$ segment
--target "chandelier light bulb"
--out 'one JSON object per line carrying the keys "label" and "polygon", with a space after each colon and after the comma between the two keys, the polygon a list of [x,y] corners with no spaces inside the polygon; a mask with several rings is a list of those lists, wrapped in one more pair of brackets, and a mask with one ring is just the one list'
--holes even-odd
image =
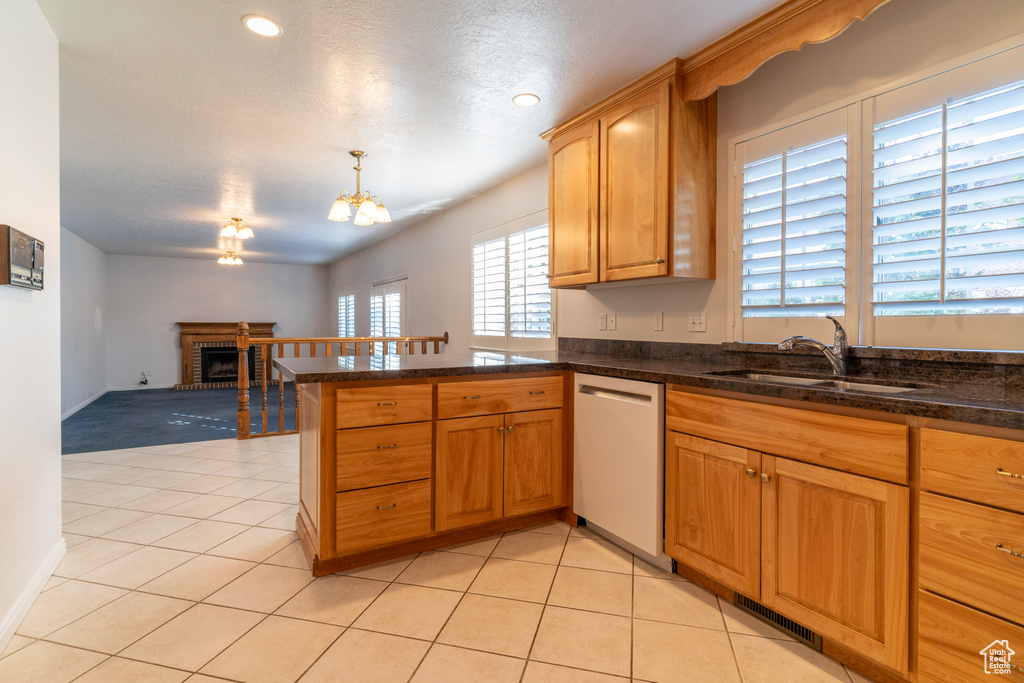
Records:
{"label": "chandelier light bulb", "polygon": [[340,196],[334,203],[330,211],[328,218],[333,221],[340,222],[346,221],[352,216],[352,212],[349,203],[343,196]]}
{"label": "chandelier light bulb", "polygon": [[391,222],[391,218],[389,212],[382,201],[377,205],[376,212],[376,222],[383,223],[387,223]]}
{"label": "chandelier light bulb", "polygon": [[372,200],[364,199],[361,203],[356,213],[354,221],[356,225],[365,226],[372,225],[376,219],[376,206]]}
{"label": "chandelier light bulb", "polygon": [[220,233],[220,237],[227,238],[248,239],[254,237],[254,234],[247,222],[237,217],[232,217],[223,227]]}
{"label": "chandelier light bulb", "polygon": [[382,200],[368,191],[362,192],[360,182],[361,162],[367,153],[357,150],[348,152],[356,159],[356,192],[351,195],[346,192],[342,192],[332,205],[328,215],[329,220],[340,222],[347,221],[352,215],[355,208],[354,224],[361,226],[369,226],[376,222],[386,223],[391,221],[390,215]]}

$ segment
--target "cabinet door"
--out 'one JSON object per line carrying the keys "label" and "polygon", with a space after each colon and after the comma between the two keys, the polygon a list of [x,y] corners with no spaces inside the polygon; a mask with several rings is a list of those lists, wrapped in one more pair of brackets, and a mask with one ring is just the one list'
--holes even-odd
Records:
{"label": "cabinet door", "polygon": [[596,283],[598,278],[598,124],[595,120],[583,124],[559,136],[549,144],[549,221],[550,287]]}
{"label": "cabinet door", "polygon": [[806,626],[896,670],[906,672],[908,668],[909,491],[906,487],[775,457],[763,455],[762,467],[769,480],[763,485],[761,602]]}
{"label": "cabinet door", "polygon": [[759,595],[760,577],[760,521],[761,507],[760,452],[669,431],[666,440],[665,551],[669,556],[740,592],[756,599]]}
{"label": "cabinet door", "polygon": [[437,421],[436,478],[435,498],[436,502],[435,527],[439,531],[486,522],[502,516],[502,473],[504,418],[501,414],[489,416],[444,420]]}
{"label": "cabinet door", "polygon": [[504,516],[519,515],[562,506],[565,502],[564,489],[562,441],[562,409],[554,409],[507,414],[505,418],[506,428],[504,462]]}
{"label": "cabinet door", "polygon": [[609,281],[665,275],[669,274],[669,114],[670,87],[668,83],[644,91],[611,110],[600,118],[601,136],[600,196],[601,213],[600,234],[600,280]]}

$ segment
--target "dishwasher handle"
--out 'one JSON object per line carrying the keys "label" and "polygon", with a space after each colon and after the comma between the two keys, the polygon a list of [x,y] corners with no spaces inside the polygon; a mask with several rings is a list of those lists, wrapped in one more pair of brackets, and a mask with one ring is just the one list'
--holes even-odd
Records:
{"label": "dishwasher handle", "polygon": [[594,397],[615,400],[642,405],[650,406],[653,401],[653,397],[649,395],[633,393],[609,388],[596,387],[591,385],[579,384],[578,393],[594,396]]}

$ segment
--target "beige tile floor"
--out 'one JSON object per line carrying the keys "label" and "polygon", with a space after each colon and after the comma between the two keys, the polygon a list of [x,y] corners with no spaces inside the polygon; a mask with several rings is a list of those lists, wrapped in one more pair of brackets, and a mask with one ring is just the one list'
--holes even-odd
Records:
{"label": "beige tile floor", "polygon": [[758,682],[781,681],[862,683],[867,680],[740,612],[699,587],[649,565],[587,531],[557,522],[317,579],[310,577],[294,532],[297,497],[297,437],[285,436],[239,442],[227,440],[64,456],[64,531],[69,551],[0,658],[0,682],[84,683],[238,681],[248,683],[378,682],[599,683],[618,681]]}

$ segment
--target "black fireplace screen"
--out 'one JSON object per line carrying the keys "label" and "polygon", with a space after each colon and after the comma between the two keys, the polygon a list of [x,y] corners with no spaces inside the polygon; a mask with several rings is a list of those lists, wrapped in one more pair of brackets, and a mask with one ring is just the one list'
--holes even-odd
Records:
{"label": "black fireplace screen", "polygon": [[[238,382],[238,362],[239,354],[237,349],[229,347],[207,347],[201,349],[201,383],[220,382]],[[249,347],[248,352],[248,376],[251,382],[255,376],[255,347]]]}

